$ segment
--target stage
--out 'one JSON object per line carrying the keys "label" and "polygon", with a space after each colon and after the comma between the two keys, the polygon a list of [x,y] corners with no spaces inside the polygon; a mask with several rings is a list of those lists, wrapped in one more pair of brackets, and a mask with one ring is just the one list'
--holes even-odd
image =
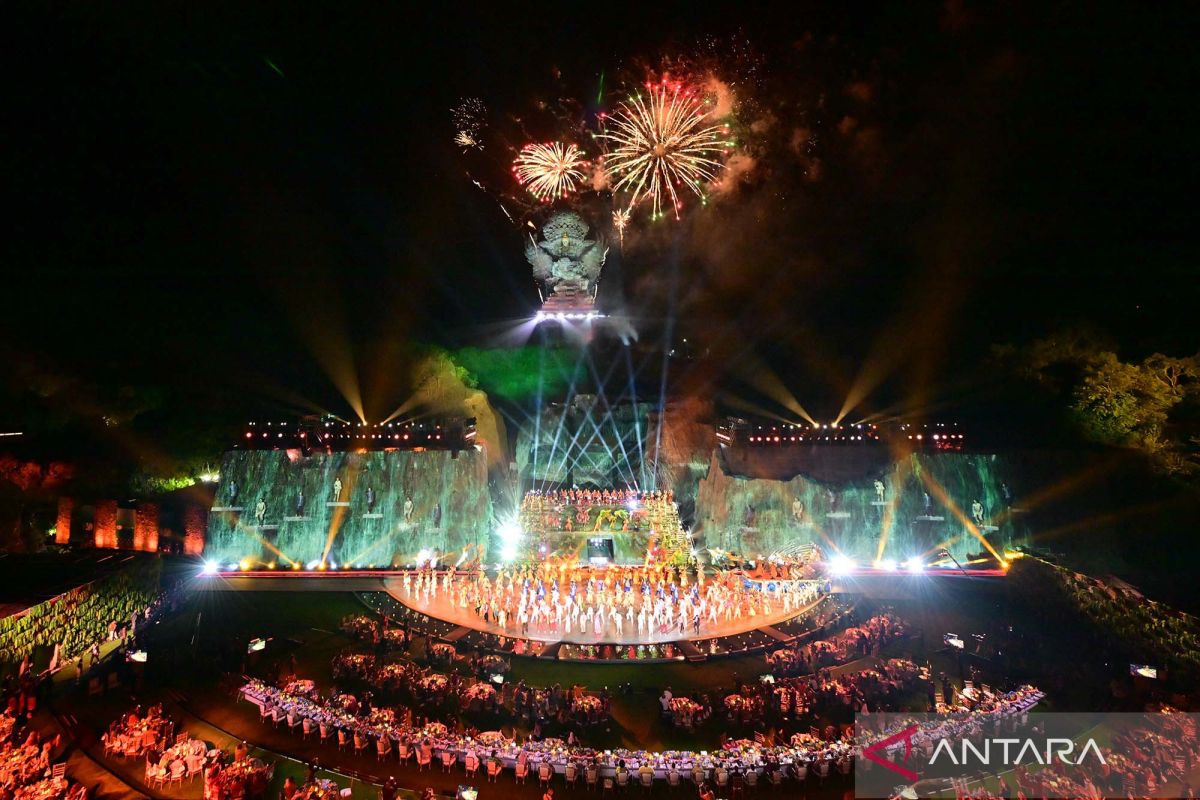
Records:
{"label": "stage", "polygon": [[637,622],[625,622],[620,634],[611,620],[607,621],[600,634],[596,634],[590,624],[585,632],[574,628],[570,633],[544,625],[536,628],[532,623],[524,634],[515,619],[503,628],[493,622],[486,622],[470,608],[460,608],[456,601],[459,578],[452,582],[452,592],[441,591],[426,600],[413,588],[406,597],[401,579],[392,577],[382,581],[385,589],[399,604],[425,615],[466,628],[496,635],[548,643],[636,645],[641,644],[656,644],[734,636],[780,623],[806,613],[820,602],[819,596],[788,612],[783,611],[782,600],[777,601],[778,610],[767,616],[760,614],[727,621],[722,617],[710,624],[706,618],[702,621],[699,636],[689,624],[681,635],[676,626],[665,632],[644,629],[639,632]]}

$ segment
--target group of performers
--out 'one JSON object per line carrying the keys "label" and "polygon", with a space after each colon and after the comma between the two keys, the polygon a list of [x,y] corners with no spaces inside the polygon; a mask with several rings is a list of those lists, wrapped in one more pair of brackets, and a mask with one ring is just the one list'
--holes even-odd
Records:
{"label": "group of performers", "polygon": [[455,579],[450,572],[438,573],[427,571],[403,576],[404,596],[429,602],[441,592],[460,609],[475,614],[485,624],[493,624],[512,635],[547,634],[625,638],[625,628],[643,635],[698,636],[749,618],[799,611],[818,594],[817,581],[779,581],[768,584],[747,582],[740,573],[730,572],[705,580],[702,571],[692,577],[687,569],[662,566],[618,566],[597,570],[573,565],[544,563],[536,566],[500,572],[491,580],[482,571]]}
{"label": "group of performers", "polygon": [[541,491],[531,490],[523,497],[522,509],[539,511],[566,506],[584,507],[600,505],[604,506],[653,507],[659,504],[670,504],[674,502],[672,490],[641,491],[629,489],[559,489],[561,490]]}
{"label": "group of performers", "polygon": [[520,515],[523,529],[538,535],[548,532],[605,532],[652,531],[660,534],[676,532],[680,529],[678,510],[671,490],[644,492],[629,490],[566,489],[546,492],[530,491],[523,499]]}

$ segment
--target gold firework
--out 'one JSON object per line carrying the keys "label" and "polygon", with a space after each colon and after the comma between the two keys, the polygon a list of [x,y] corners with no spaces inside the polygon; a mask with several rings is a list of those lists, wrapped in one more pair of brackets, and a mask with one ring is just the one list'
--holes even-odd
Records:
{"label": "gold firework", "polygon": [[707,122],[708,112],[702,100],[679,85],[664,83],[648,86],[648,96],[636,95],[619,105],[609,122],[609,129],[600,135],[613,145],[604,162],[605,169],[613,179],[612,191],[630,193],[629,209],[647,198],[652,202],[652,217],[661,218],[664,204],[670,203],[678,220],[682,205],[678,190],[684,187],[703,198],[703,185],[713,179],[722,167],[721,158],[729,147],[727,126]]}
{"label": "gold firework", "polygon": [[564,197],[574,191],[576,184],[584,180],[585,155],[577,146],[555,142],[543,144],[530,144],[523,147],[514,162],[513,170],[518,182],[540,200],[547,202],[558,197]]}

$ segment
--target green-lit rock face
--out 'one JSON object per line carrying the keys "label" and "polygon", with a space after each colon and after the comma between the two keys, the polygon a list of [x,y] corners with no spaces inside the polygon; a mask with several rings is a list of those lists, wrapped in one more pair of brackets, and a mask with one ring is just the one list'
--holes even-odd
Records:
{"label": "green-lit rock face", "polygon": [[[785,480],[738,477],[716,454],[697,491],[696,528],[705,546],[753,556],[793,550],[810,542],[827,550],[831,543],[848,556],[864,563],[888,559],[900,562],[914,556],[932,556],[939,547],[946,547],[959,560],[986,550],[985,546],[970,530],[971,526],[999,552],[1022,541],[1018,515],[1012,511],[1013,493],[1004,461],[996,455],[949,453],[914,453],[889,463],[881,459],[871,470],[824,483],[802,473]],[[853,454],[850,447],[834,454],[839,462]]]}
{"label": "green-lit rock face", "polygon": [[642,486],[648,484],[642,465],[643,441],[649,429],[647,408],[622,405],[610,408],[593,395],[578,394],[569,405],[546,408],[535,425],[526,425],[520,430],[516,450],[516,462],[522,478],[556,484],[604,487]]}
{"label": "green-lit rock face", "polygon": [[422,549],[456,557],[467,546],[486,546],[491,513],[485,453],[472,449],[454,454],[446,451],[400,451],[301,455],[296,451],[232,451],[225,455],[213,510],[210,515],[205,557],[226,564],[246,559],[285,567],[325,560],[341,565],[397,565],[411,562]]}

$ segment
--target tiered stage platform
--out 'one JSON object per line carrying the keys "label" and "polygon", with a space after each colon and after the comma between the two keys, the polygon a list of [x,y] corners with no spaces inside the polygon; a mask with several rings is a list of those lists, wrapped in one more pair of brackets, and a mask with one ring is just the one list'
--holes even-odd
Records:
{"label": "tiered stage platform", "polygon": [[457,581],[452,585],[452,593],[439,590],[438,594],[427,601],[413,592],[406,596],[400,580],[392,578],[384,581],[385,590],[399,603],[423,614],[464,627],[499,636],[516,637],[547,643],[567,643],[593,645],[600,643],[619,645],[659,644],[696,638],[709,639],[733,636],[768,627],[802,615],[818,603],[818,599],[801,609],[788,612],[780,611],[769,616],[746,617],[728,622],[720,619],[716,625],[702,625],[700,637],[690,636],[691,627],[683,637],[676,631],[661,633],[656,630],[638,630],[636,623],[625,625],[620,634],[609,621],[600,635],[595,634],[590,627],[586,632],[575,630],[570,633],[560,630],[530,626],[528,633],[522,635],[519,625],[514,622],[505,628],[486,622],[470,609],[459,608],[451,595],[456,595]]}

